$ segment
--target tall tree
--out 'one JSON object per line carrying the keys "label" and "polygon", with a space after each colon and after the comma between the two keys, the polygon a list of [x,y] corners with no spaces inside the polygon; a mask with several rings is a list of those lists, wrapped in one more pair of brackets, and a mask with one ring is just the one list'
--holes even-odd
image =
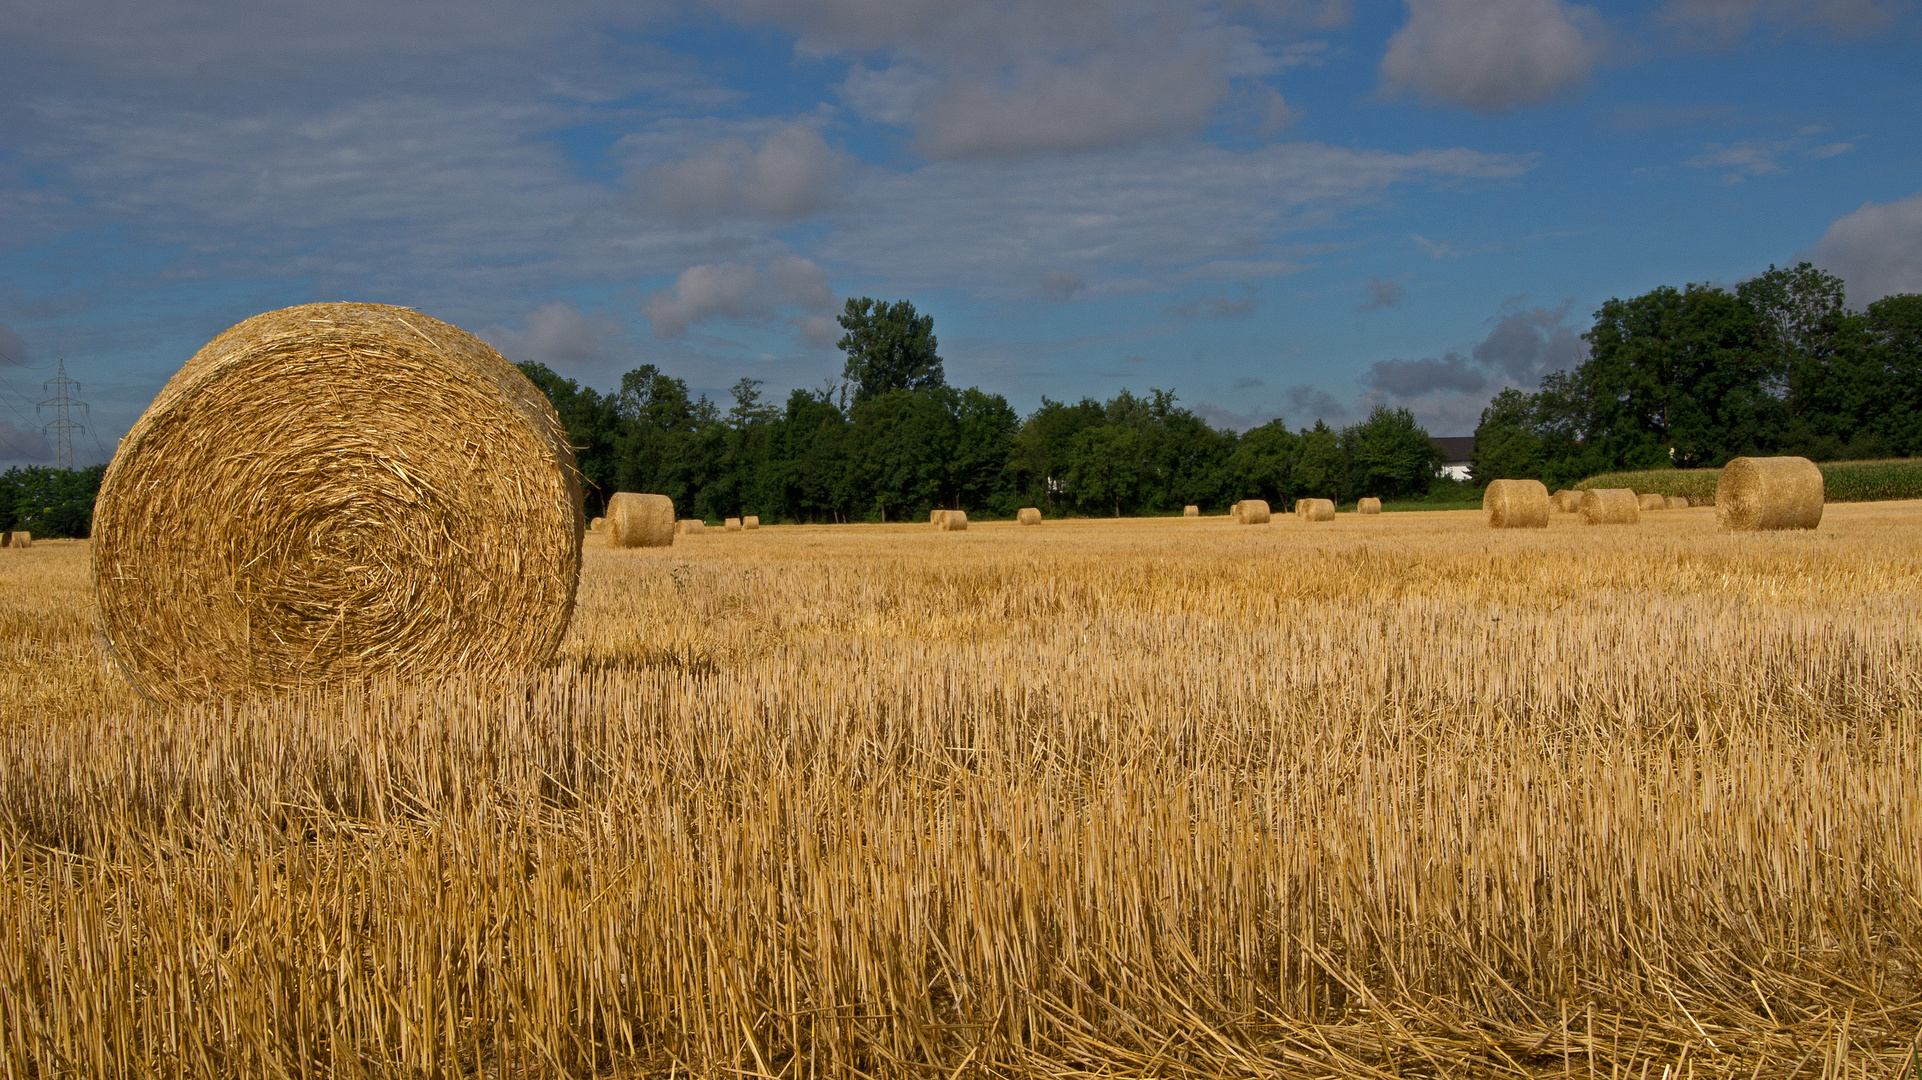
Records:
{"label": "tall tree", "polygon": [[1085,507],[1111,509],[1114,517],[1121,516],[1124,503],[1133,497],[1142,478],[1140,434],[1135,428],[1121,424],[1101,424],[1082,429],[1075,435],[1068,453],[1068,483],[1078,502]]}
{"label": "tall tree", "polygon": [[918,315],[911,301],[905,299],[889,304],[865,297],[847,299],[844,311],[836,320],[846,332],[836,345],[847,354],[843,377],[855,387],[854,402],[857,406],[893,390],[919,391],[945,385],[942,362],[938,354],[932,316]]}
{"label": "tall tree", "polygon": [[1442,455],[1409,409],[1377,405],[1363,422],[1343,430],[1340,439],[1348,469],[1346,494],[1396,497],[1425,493],[1437,474]]}

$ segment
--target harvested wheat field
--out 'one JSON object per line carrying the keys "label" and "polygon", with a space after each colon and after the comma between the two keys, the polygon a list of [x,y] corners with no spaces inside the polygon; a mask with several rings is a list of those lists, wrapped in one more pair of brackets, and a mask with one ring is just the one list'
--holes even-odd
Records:
{"label": "harvested wheat field", "polygon": [[1922,1001],[1922,503],[1831,504],[1814,531],[1725,532],[1707,507],[1652,515],[1635,529],[1587,529],[1565,514],[1539,529],[1488,530],[1477,512],[1342,516],[1314,529],[1201,529],[1175,519],[982,523],[942,535],[921,525],[762,528],[750,536],[683,534],[671,548],[616,549],[588,537],[576,615],[555,664],[510,689],[358,687],[304,699],[159,712],[113,677],[97,649],[87,544],[42,541],[0,568],[0,1062],[9,1076],[1512,1077],[1907,1076]]}

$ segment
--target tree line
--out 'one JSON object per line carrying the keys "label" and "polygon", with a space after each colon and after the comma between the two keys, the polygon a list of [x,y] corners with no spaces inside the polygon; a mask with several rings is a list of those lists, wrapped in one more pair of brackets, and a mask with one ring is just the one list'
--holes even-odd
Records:
{"label": "tree line", "polygon": [[1629,299],[1610,299],[1598,312],[1588,334],[1590,357],[1573,369],[1548,375],[1535,393],[1505,389],[1483,411],[1476,434],[1472,473],[1476,480],[1534,477],[1559,487],[1605,471],[1718,466],[1739,455],[1795,454],[1820,461],[1922,456],[1922,294],[1894,294],[1853,311],[1840,278],[1805,263],[1770,270],[1729,289],[1708,285],[1664,286]]}
{"label": "tree line", "polygon": [[1305,496],[1350,500],[1363,494],[1391,498],[1425,494],[1435,479],[1440,457],[1428,435],[1406,409],[1377,408],[1365,421],[1338,430],[1321,423],[1296,431],[1279,419],[1240,434],[1210,426],[1164,389],[1071,403],[1044,398],[1039,408],[1021,417],[1002,395],[947,384],[930,316],[919,314],[907,299],[888,304],[864,297],[849,300],[839,319],[846,361],[840,381],[794,391],[780,404],[764,401],[760,380],[742,379],[732,387],[726,409],[651,364],[627,372],[614,392],[599,393],[534,362],[518,365],[555,405],[576,449],[592,515],[617,491],[660,493],[673,499],[679,513],[713,519],[754,513],[769,522],[911,521],[940,506],[1003,518],[1030,504],[1052,514],[1119,515],[1177,513],[1189,503],[1214,511],[1242,498],[1265,498],[1280,509]]}

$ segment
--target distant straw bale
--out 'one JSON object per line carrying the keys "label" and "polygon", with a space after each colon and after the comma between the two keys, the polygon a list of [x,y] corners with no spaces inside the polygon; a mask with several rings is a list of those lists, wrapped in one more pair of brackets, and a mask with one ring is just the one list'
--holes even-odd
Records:
{"label": "distant straw bale", "polygon": [[1381,499],[1374,497],[1363,497],[1358,500],[1356,513],[1364,515],[1376,515],[1382,512]]}
{"label": "distant straw bale", "polygon": [[1018,510],[1017,517],[1017,523],[1021,525],[1037,525],[1041,523],[1042,519],[1041,511],[1035,507],[1026,507]]}
{"label": "distant straw bale", "polygon": [[929,522],[939,530],[944,528],[946,518],[950,511],[938,508],[930,511]]}
{"label": "distant straw bale", "polygon": [[940,527],[941,531],[965,531],[969,525],[966,513],[960,510],[951,510],[944,513]]}
{"label": "distant straw bale", "polygon": [[1183,513],[1183,517],[1200,517],[1200,509],[1198,505],[1190,504],[1184,506]]}
{"label": "distant straw bale", "polygon": [[1525,479],[1499,479],[1490,482],[1485,491],[1483,507],[1486,524],[1491,528],[1546,528],[1552,508],[1551,498],[1545,486],[1539,480]]}
{"label": "distant straw bale", "polygon": [[1304,499],[1297,502],[1297,512],[1303,520],[1311,522],[1324,522],[1336,520],[1336,504],[1330,499]]}
{"label": "distant straw bale", "polygon": [[32,544],[32,539],[29,531],[21,530],[15,530],[8,535],[8,546],[17,549],[29,549]]}
{"label": "distant straw bale", "polygon": [[1271,513],[1269,505],[1266,501],[1257,499],[1244,500],[1238,504],[1238,522],[1245,525],[1267,524],[1271,519]]}
{"label": "distant straw bale", "polygon": [[1667,496],[1665,499],[1665,508],[1670,510],[1681,509],[1687,509],[1690,505],[1688,498],[1681,496]]}
{"label": "distant straw bale", "polygon": [[677,531],[673,503],[668,497],[657,494],[640,494],[623,492],[613,495],[608,504],[609,546],[619,548],[670,546]]}
{"label": "distant straw bale", "polygon": [[1554,493],[1551,500],[1553,508],[1556,513],[1576,513],[1579,509],[1582,492],[1568,489],[1560,489]]}
{"label": "distant straw bale", "polygon": [[760,521],[757,515],[744,515],[742,519],[742,526],[744,530],[757,530],[760,526]]}
{"label": "distant straw bale", "polygon": [[1822,518],[1825,493],[1822,473],[1809,459],[1798,457],[1739,458],[1731,460],[1722,470],[1716,492],[1716,517],[1721,528],[1742,531],[1817,528]]}
{"label": "distant straw bale", "polygon": [[596,533],[603,531],[606,521],[606,517],[594,517],[589,524],[589,531]]}
{"label": "distant straw bale", "polygon": [[1230,517],[1237,523],[1241,523],[1242,517],[1242,510],[1245,500],[1233,503],[1230,512]]}
{"label": "distant straw bale", "polygon": [[1621,488],[1617,489],[1590,489],[1582,493],[1578,511],[1583,525],[1623,524],[1638,524],[1640,519],[1639,500],[1633,490]]}
{"label": "distant straw bale", "polygon": [[1664,510],[1668,508],[1668,503],[1664,496],[1652,493],[1641,493],[1638,497],[1639,509],[1645,511]]}
{"label": "distant straw bale", "polygon": [[704,533],[705,529],[704,520],[699,518],[682,519],[676,523],[676,534],[689,535],[698,535]]}
{"label": "distant straw bale", "polygon": [[743,527],[741,518],[736,517],[724,518],[724,530],[730,532],[737,532],[742,531]]}
{"label": "distant straw bale", "polygon": [[552,658],[570,622],[578,583],[584,522],[580,481],[566,431],[543,393],[494,350],[464,331],[402,307],[330,302],[289,308],[247,319],[208,343],[169,381],[122,442],[102,481],[94,518],[93,555],[98,611],[121,668],[150,698],[169,703],[263,696],[320,685],[460,674],[493,679],[528,670]]}

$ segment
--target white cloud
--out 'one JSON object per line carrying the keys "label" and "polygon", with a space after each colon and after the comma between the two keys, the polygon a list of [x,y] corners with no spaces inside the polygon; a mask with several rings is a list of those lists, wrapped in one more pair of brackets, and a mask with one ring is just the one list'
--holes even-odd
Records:
{"label": "white cloud", "polygon": [[844,101],[862,119],[897,126],[908,126],[939,84],[939,80],[927,71],[913,64],[898,63],[877,72],[857,62],[837,90]]}
{"label": "white cloud", "polygon": [[1746,140],[1732,144],[1707,144],[1703,153],[1685,161],[1686,166],[1693,168],[1729,168],[1722,178],[1725,183],[1739,183],[1749,177],[1758,177],[1782,171],[1776,159],[1792,147],[1789,141]]}
{"label": "white cloud", "polygon": [[567,373],[600,374],[620,360],[626,331],[620,323],[612,318],[584,314],[572,303],[557,301],[539,307],[525,317],[522,330],[494,327],[481,335],[513,362],[535,361]]}
{"label": "white cloud", "polygon": [[1845,279],[1851,301],[1859,306],[1893,293],[1922,292],[1922,192],[1886,203],[1865,202],[1859,209],[1832,222],[1816,246],[1816,261]]}
{"label": "white cloud", "polygon": [[1363,284],[1368,296],[1358,308],[1365,311],[1398,306],[1406,300],[1407,294],[1405,287],[1393,280],[1385,280],[1372,276]]}
{"label": "white cloud", "polygon": [[1585,82],[1602,52],[1603,25],[1593,9],[1557,0],[1407,0],[1410,19],[1392,38],[1380,66],[1383,90],[1392,94],[1407,93],[1483,111],[1499,111],[1543,102]]}
{"label": "white cloud", "polygon": [[788,124],[767,133],[755,143],[732,137],[712,143],[691,156],[654,166],[633,177],[633,204],[639,212],[685,224],[700,224],[716,220],[747,217],[779,222],[801,219],[831,208],[842,196],[849,159],[828,146],[816,129],[802,124]]}
{"label": "white cloud", "polygon": [[807,259],[785,256],[772,260],[765,269],[731,263],[692,266],[680,274],[671,288],[651,294],[641,306],[657,337],[668,339],[681,337],[695,324],[715,318],[767,325],[789,312],[788,321],[809,344],[819,345],[835,336],[832,314],[836,298],[823,270]]}

